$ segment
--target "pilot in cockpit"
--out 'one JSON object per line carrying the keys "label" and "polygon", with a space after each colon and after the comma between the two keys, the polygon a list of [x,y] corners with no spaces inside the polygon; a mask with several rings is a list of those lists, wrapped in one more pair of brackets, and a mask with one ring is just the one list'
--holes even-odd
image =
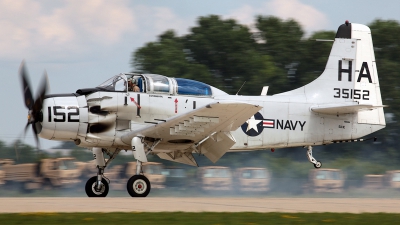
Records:
{"label": "pilot in cockpit", "polygon": [[128,78],[128,91],[140,92],[140,88],[137,86],[137,82],[135,78]]}

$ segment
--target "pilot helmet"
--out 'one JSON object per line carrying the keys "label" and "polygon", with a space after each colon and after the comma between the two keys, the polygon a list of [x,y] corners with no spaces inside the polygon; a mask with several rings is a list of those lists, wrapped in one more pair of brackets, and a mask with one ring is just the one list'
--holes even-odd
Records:
{"label": "pilot helmet", "polygon": [[132,84],[136,84],[136,80],[135,79],[131,77],[131,78],[126,79],[128,80],[129,83],[130,81]]}

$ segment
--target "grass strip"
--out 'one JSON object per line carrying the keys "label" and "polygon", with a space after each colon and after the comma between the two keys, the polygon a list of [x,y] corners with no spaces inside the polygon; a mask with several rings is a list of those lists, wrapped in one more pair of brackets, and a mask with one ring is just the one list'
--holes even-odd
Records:
{"label": "grass strip", "polygon": [[229,213],[212,213],[208,212],[200,213],[178,212],[162,212],[158,213],[138,212],[125,213],[119,212],[117,213],[9,213],[0,214],[0,224],[4,225],[21,224],[39,224],[43,225],[50,224],[73,224],[77,225],[104,224],[138,224],[145,225],[149,224],[166,225],[170,224],[177,225],[202,225],[206,224],[213,225],[221,225],[225,224],[234,225],[241,225],[296,224],[308,225],[335,224],[352,224],[356,225],[361,224],[397,224],[400,219],[400,214],[378,213],[364,213],[360,214],[340,213],[255,213],[251,212]]}

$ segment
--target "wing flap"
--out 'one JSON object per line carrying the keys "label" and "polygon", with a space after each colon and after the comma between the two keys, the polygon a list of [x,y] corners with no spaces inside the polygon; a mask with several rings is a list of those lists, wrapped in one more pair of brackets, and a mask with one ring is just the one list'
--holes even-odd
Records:
{"label": "wing flap", "polygon": [[205,141],[200,144],[197,149],[203,154],[211,161],[215,163],[237,142],[230,132],[218,132],[211,136]]}

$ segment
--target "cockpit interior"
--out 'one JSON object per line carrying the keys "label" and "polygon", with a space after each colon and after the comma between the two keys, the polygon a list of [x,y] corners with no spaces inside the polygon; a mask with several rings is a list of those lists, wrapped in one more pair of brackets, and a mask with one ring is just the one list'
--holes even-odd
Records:
{"label": "cockpit interior", "polygon": [[[119,92],[128,92],[136,90],[139,92],[153,94],[185,95],[198,96],[213,96],[214,92],[220,92],[225,93],[220,90],[212,87],[204,83],[198,81],[182,78],[170,78],[165,76],[154,74],[146,74],[127,73],[123,74],[120,74],[113,77],[104,82],[96,87],[104,91]],[[131,83],[138,86],[138,88],[134,89],[128,85]]]}

